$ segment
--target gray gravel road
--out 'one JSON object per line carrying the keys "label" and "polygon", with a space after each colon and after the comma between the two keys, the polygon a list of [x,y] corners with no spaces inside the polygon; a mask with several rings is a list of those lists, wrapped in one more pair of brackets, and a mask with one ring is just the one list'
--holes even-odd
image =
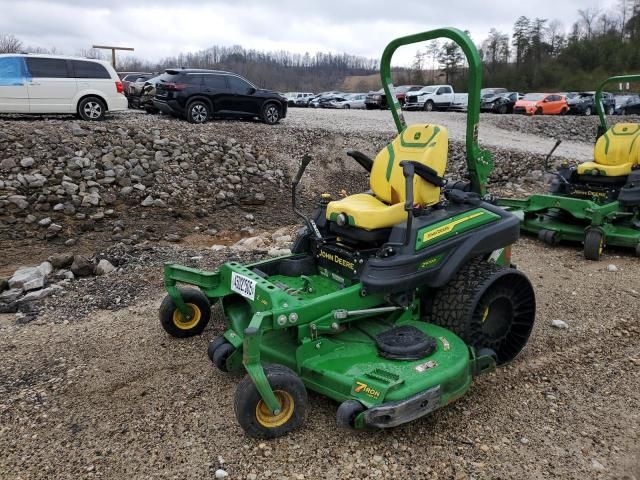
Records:
{"label": "gray gravel road", "polygon": [[[451,406],[405,426],[384,432],[346,432],[335,429],[335,403],[311,393],[308,418],[303,428],[284,438],[262,443],[245,437],[233,414],[233,394],[239,379],[214,370],[205,355],[207,341],[222,330],[217,316],[201,337],[184,340],[170,339],[160,328],[156,313],[162,295],[161,276],[157,264],[131,263],[122,275],[112,275],[113,288],[146,283],[157,292],[117,312],[100,310],[84,318],[74,318],[67,308],[75,302],[95,302],[103,290],[79,297],[64,298],[59,309],[53,301],[47,313],[26,326],[13,325],[12,316],[0,315],[0,479],[150,479],[211,479],[221,456],[232,479],[616,479],[637,480],[640,476],[640,328],[637,315],[640,298],[637,258],[606,255],[603,262],[585,262],[574,248],[548,248],[525,238],[515,246],[515,260],[529,276],[536,287],[538,307],[537,322],[528,348],[513,364],[477,380],[469,394]],[[550,327],[552,318],[567,321],[570,329],[560,330]],[[202,250],[203,262],[210,265],[211,251]],[[611,262],[619,268],[615,273],[606,269]]]}
{"label": "gray gravel road", "polygon": [[[566,117],[543,118],[548,125],[548,137],[529,134],[514,130],[510,120],[511,115],[481,114],[479,133],[480,142],[484,145],[517,150],[540,154],[546,154],[554,144],[559,125],[573,124],[576,120],[585,124],[585,128],[593,129],[593,118],[586,119]],[[395,128],[390,111],[368,110],[342,110],[290,108],[285,123],[298,125],[304,127],[327,129],[342,133],[348,129],[383,133],[394,132]],[[466,132],[466,114],[454,112],[404,112],[407,123],[435,123],[447,127],[451,139],[464,140]],[[577,141],[565,140],[557,150],[555,155],[581,161],[591,160],[593,153],[593,144],[583,142],[578,136]],[[539,121],[539,119],[527,118],[523,120]]]}

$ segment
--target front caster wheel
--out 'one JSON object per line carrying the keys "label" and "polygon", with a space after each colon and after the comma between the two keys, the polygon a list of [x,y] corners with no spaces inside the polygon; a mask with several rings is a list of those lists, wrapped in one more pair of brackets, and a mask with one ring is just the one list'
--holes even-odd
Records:
{"label": "front caster wheel", "polygon": [[184,302],[189,310],[189,316],[186,318],[177,308],[172,298],[167,294],[161,305],[159,313],[160,322],[166,332],[175,337],[182,338],[201,334],[209,321],[211,314],[211,307],[208,298],[199,290],[188,288],[180,289],[180,293]]}
{"label": "front caster wheel", "polygon": [[586,232],[584,243],[584,257],[589,260],[599,261],[604,249],[604,237],[601,231],[595,229],[591,229]]}
{"label": "front caster wheel", "polygon": [[280,411],[274,414],[268,409],[251,378],[247,375],[238,385],[235,395],[234,408],[237,420],[246,433],[251,437],[265,439],[280,437],[287,434],[302,424],[304,419],[307,405],[307,393],[303,383],[293,371],[282,365],[273,364],[264,367],[264,372],[273,391],[281,406]]}
{"label": "front caster wheel", "polygon": [[361,403],[356,400],[346,400],[345,402],[341,403],[336,412],[336,423],[339,428],[351,429],[355,428],[355,420],[358,415],[366,409]]}
{"label": "front caster wheel", "polygon": [[213,355],[216,349],[227,342],[225,338],[222,336],[218,336],[209,342],[207,350],[207,354],[210,360],[213,362]]}
{"label": "front caster wheel", "polygon": [[543,229],[538,232],[538,239],[542,241],[546,244],[552,246],[556,246],[559,241],[558,237],[557,232],[551,230]]}

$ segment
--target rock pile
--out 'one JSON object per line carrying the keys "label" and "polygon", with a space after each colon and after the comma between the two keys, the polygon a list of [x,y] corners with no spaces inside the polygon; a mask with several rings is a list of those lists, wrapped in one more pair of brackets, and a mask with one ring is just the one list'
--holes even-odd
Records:
{"label": "rock pile", "polygon": [[103,258],[96,264],[95,260],[78,255],[63,253],[50,256],[46,261],[37,266],[20,267],[9,279],[0,278],[0,312],[15,312],[22,306],[60,292],[73,280],[77,277],[86,277],[96,275],[105,275],[115,271],[116,267],[107,260]]}
{"label": "rock pile", "polygon": [[22,123],[0,122],[0,216],[7,215],[12,222],[21,221],[41,228],[46,238],[55,238],[63,228],[64,217],[72,217],[79,220],[95,221],[118,214],[121,204],[161,209],[190,210],[205,207],[209,210],[226,207],[231,204],[256,205],[265,203],[268,191],[284,186],[285,174],[256,146],[239,143],[229,137],[222,143],[204,135],[186,131],[191,126],[175,123],[165,130],[136,128],[134,122],[127,123],[127,129],[114,122],[82,125],[53,120],[39,123],[36,129],[25,129]]}

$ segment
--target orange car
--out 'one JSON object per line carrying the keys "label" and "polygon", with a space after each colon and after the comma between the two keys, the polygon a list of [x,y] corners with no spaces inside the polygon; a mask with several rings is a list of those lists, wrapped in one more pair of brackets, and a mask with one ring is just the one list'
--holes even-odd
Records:
{"label": "orange car", "polygon": [[555,115],[559,114],[563,115],[567,113],[569,109],[566,99],[563,95],[557,94],[533,93],[524,95],[526,96],[516,102],[513,111],[515,113],[534,115],[540,115],[544,114]]}

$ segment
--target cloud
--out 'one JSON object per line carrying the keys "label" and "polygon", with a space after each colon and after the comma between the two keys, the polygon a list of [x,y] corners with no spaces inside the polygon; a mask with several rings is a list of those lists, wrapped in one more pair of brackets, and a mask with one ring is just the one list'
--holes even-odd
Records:
{"label": "cloud", "polygon": [[[12,33],[29,45],[49,48],[53,46],[66,53],[73,54],[94,44],[109,44],[134,47],[136,56],[153,61],[182,52],[199,50],[214,45],[237,45],[260,50],[287,50],[303,53],[321,51],[345,52],[375,58],[379,57],[386,43],[395,37],[449,25],[470,31],[475,41],[479,43],[492,27],[509,33],[516,18],[521,15],[561,20],[568,28],[577,16],[577,9],[592,6],[608,7],[616,1],[565,0],[559,3],[549,0],[529,2],[515,6],[511,0],[495,0],[491,2],[477,2],[469,0],[449,0],[445,2],[429,2],[410,0],[396,3],[380,0],[326,0],[322,2],[293,0],[217,0],[204,3],[194,0],[50,0],[0,0],[0,32]],[[408,64],[417,47],[407,47],[398,51],[397,61]]]}

